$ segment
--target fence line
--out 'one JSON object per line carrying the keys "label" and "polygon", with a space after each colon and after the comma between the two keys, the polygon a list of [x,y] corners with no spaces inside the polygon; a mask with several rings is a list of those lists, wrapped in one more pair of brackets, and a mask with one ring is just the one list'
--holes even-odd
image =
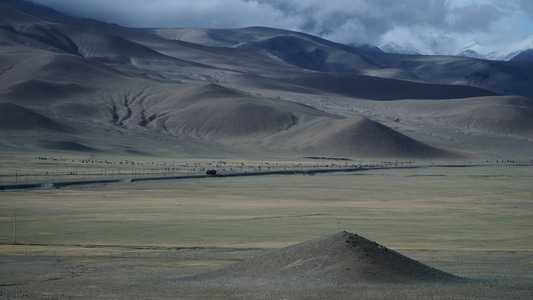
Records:
{"label": "fence line", "polygon": [[[185,164],[165,163],[136,163],[130,162],[126,163],[105,162],[88,163],[92,165],[72,165],[67,162],[55,163],[51,167],[41,171],[25,171],[17,170],[5,173],[0,173],[0,184],[44,183],[62,181],[93,180],[175,176],[184,175],[205,174],[206,170],[213,169],[225,174],[255,172],[295,170],[332,169],[364,167],[395,167],[426,166],[491,165],[504,165],[531,164],[531,161],[527,162],[511,160],[499,160],[491,161],[487,160],[469,161],[437,160],[422,160],[360,161],[341,159],[307,158],[305,162],[257,162],[250,164],[236,162],[228,163],[224,161],[205,163],[189,163]],[[104,164],[104,166],[97,166],[93,164]]]}

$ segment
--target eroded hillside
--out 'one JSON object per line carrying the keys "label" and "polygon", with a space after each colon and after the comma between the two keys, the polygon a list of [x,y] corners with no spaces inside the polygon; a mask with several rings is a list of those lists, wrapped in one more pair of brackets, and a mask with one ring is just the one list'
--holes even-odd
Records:
{"label": "eroded hillside", "polygon": [[[205,153],[206,147],[217,149],[217,154],[236,155],[259,153],[281,156],[321,155],[328,156],[406,158],[460,158],[490,155],[485,146],[503,147],[498,155],[523,155],[531,145],[533,128],[532,70],[530,62],[491,62],[467,58],[390,55],[338,44],[301,33],[259,27],[228,30],[176,29],[155,30],[126,28],[90,20],[64,19],[54,23],[0,5],[0,94],[2,143],[7,150],[25,149],[35,151],[74,144],[80,147],[66,147],[62,150],[116,152],[134,149],[144,153]],[[516,151],[508,151],[511,143]]]}

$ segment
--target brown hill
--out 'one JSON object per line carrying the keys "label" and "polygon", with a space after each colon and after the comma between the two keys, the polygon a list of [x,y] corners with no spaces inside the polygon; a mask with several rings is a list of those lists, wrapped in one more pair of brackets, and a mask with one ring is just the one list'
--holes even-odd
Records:
{"label": "brown hill", "polygon": [[[445,157],[458,157],[457,154],[432,147],[408,137],[390,128],[364,117],[354,117],[346,119],[295,103],[269,100],[252,96],[214,84],[189,88],[189,89],[166,108],[164,115],[154,117],[150,122],[158,125],[159,130],[164,130],[176,136],[186,136],[229,145],[244,145],[251,146],[260,144],[265,148],[275,151],[283,148],[290,152],[298,151],[303,154],[338,155],[372,157],[417,157],[422,158]],[[139,111],[131,104],[132,120]]]}
{"label": "brown hill", "polygon": [[300,107],[296,105],[280,105],[276,103],[262,101],[249,96],[214,85],[205,86],[196,100],[182,108],[174,110],[164,117],[165,128],[171,133],[211,140],[222,141],[226,138],[239,137],[257,138],[279,132],[288,129],[296,124],[297,120],[294,109]]}
{"label": "brown hill", "polygon": [[[435,84],[472,86],[504,95],[520,95],[533,98],[533,92],[530,87],[533,80],[533,61],[506,62],[481,60],[472,58],[458,57],[404,55],[387,54],[362,48],[350,47],[332,42],[305,34],[283,30],[259,27],[250,28],[221,30],[217,29],[167,29],[156,32],[167,39],[177,39],[209,46],[221,46],[245,49],[277,58],[288,64],[311,70],[340,75],[363,75],[370,74],[392,79],[411,79],[415,81]],[[396,70],[393,72],[382,72],[382,70]]]}
{"label": "brown hill", "polygon": [[233,264],[212,273],[195,276],[188,279],[196,281],[200,284],[204,281],[223,282],[225,286],[235,285],[241,287],[256,284],[270,284],[280,286],[317,286],[333,284],[378,283],[441,282],[460,281],[461,278],[425,265],[358,235],[345,232],[335,234],[301,243]]}
{"label": "brown hill", "polygon": [[320,117],[306,122],[302,122],[288,130],[274,134],[261,140],[263,146],[274,150],[281,149],[307,155],[316,155],[328,157],[333,156],[361,157],[374,158],[382,157],[393,158],[459,158],[463,156],[458,152],[448,151],[434,147],[418,141],[379,123],[364,117],[353,117],[344,119]]}
{"label": "brown hill", "polygon": [[332,153],[336,155],[342,155],[370,157],[413,158],[459,157],[459,155],[424,144],[381,124],[366,118],[352,118],[343,121],[336,122],[332,127],[323,134],[318,136],[313,145],[319,149],[323,149],[328,153]]}
{"label": "brown hill", "polygon": [[39,143],[43,148],[53,150],[67,151],[80,152],[97,152],[98,150],[80,143],[72,141],[40,141]]}
{"label": "brown hill", "polygon": [[224,139],[231,139],[239,137],[246,139],[260,139],[278,133],[286,131],[299,124],[318,118],[339,119],[339,117],[319,111],[311,107],[295,103],[261,98],[246,94],[236,90],[230,89],[214,84],[208,84],[187,89],[180,97],[175,97],[172,105],[165,108],[168,112],[164,115],[155,119],[157,121],[162,121],[164,128],[173,134],[191,136],[206,140],[214,140],[224,143]]}
{"label": "brown hill", "polygon": [[58,100],[79,94],[90,93],[90,89],[79,84],[71,83],[64,83],[50,82],[38,80],[28,80],[30,81],[21,82],[14,85],[3,95],[7,98],[16,99],[20,99],[20,102],[32,103],[39,102],[45,102],[46,104],[50,104],[56,100]]}
{"label": "brown hill", "polygon": [[497,94],[483,89],[462,85],[447,85],[422,83],[370,76],[354,75],[331,75],[327,76],[323,74],[309,74],[311,75],[299,76],[291,81],[292,83],[309,87],[319,90],[357,98],[377,100],[421,99],[450,99],[474,97],[489,96],[496,96]]}
{"label": "brown hill", "polygon": [[530,87],[533,76],[533,61],[515,62],[491,61],[462,57],[418,56],[407,55],[373,54],[367,54],[369,60],[370,58],[383,68],[400,69],[412,75],[417,78],[427,82],[451,85],[465,85],[477,87],[503,95],[520,95],[531,98],[533,97],[533,91]]}
{"label": "brown hill", "polygon": [[484,133],[533,140],[533,101],[527,98],[512,96],[503,96],[499,97],[483,97],[463,99],[444,100],[440,101],[432,100],[428,101],[418,100],[395,101],[386,103],[373,102],[377,109],[405,121],[420,123],[430,126],[443,126],[466,132]]}
{"label": "brown hill", "polygon": [[41,129],[66,133],[69,132],[73,132],[74,130],[63,124],[24,107],[9,103],[0,103],[0,130],[34,130]]}
{"label": "brown hill", "polygon": [[[1,130],[20,129],[15,142],[6,140],[0,142],[22,149],[33,143],[37,148],[87,151],[84,145],[103,151],[121,152],[125,149],[138,152],[163,151],[175,155],[177,147],[185,155],[199,153],[199,148],[207,155],[220,153],[270,155],[279,157],[318,156],[441,158],[460,157],[455,153],[476,153],[491,145],[494,137],[529,138],[531,130],[531,100],[507,101],[492,92],[475,87],[477,81],[465,82],[471,71],[477,74],[490,69],[489,81],[508,86],[511,92],[530,79],[530,72],[514,64],[488,64],[472,59],[433,57],[398,57],[333,43],[316,37],[289,31],[258,27],[232,30],[205,30],[201,29],[155,30],[126,28],[90,20],[67,20],[57,23],[44,21],[2,6],[0,13],[0,103],[12,105],[4,107]],[[487,133],[475,142],[453,132]],[[434,84],[439,76],[454,85]],[[515,76],[519,85],[509,84],[507,79]],[[41,137],[38,130],[47,129],[50,136]],[[66,128],[76,130],[76,137],[70,136]],[[530,145],[520,140],[520,150]],[[390,79],[361,75],[372,74]]]}

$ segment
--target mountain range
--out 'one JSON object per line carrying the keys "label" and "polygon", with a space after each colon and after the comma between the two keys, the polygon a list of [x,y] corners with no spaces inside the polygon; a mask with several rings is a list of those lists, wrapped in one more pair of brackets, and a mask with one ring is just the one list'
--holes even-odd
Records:
{"label": "mountain range", "polygon": [[18,1],[2,0],[0,4],[0,144],[3,151],[66,151],[90,153],[203,156],[300,157],[309,155],[360,158],[394,158],[447,159],[529,157],[533,139],[533,61],[495,61],[464,57],[386,54],[370,47],[360,48],[336,43],[303,33],[263,27],[232,29],[154,29],[128,28],[87,19],[75,19],[46,7]]}
{"label": "mountain range", "polygon": [[469,41],[463,44],[459,43],[456,39],[450,36],[442,35],[435,35],[428,38],[424,39],[420,46],[414,46],[408,43],[400,45],[392,42],[381,45],[377,48],[386,53],[414,55],[443,55],[465,57],[475,58],[488,60],[511,61],[529,61],[533,59],[531,53],[533,50],[533,40],[529,41],[525,41],[508,49],[490,48],[474,40]]}

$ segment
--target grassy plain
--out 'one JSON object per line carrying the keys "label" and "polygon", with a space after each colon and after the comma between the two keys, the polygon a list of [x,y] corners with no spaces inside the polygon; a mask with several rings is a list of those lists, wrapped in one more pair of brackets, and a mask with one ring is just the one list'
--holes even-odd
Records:
{"label": "grassy plain", "polygon": [[[397,298],[398,291],[407,295],[403,299],[412,299],[414,295],[455,295],[459,298],[476,298],[490,292],[493,298],[529,298],[533,276],[533,232],[533,167],[514,166],[446,167],[428,167],[409,169],[388,169],[309,175],[287,175],[170,180],[94,185],[71,186],[59,189],[7,191],[0,192],[0,296],[19,297],[43,297],[50,294],[59,297],[171,297],[190,295],[191,299],[211,292],[214,298],[231,298],[224,289],[204,287],[198,290],[188,290],[176,283],[182,278],[200,273],[213,271],[239,260],[247,259],[273,249],[295,244],[343,230],[356,233],[436,268],[461,276],[498,280],[497,294],[490,284],[446,287],[398,286],[376,288],[372,285],[357,288],[358,294],[368,298]],[[317,295],[351,295],[355,290],[326,289]],[[244,288],[246,299],[258,292]],[[303,291],[297,298],[313,293],[313,289]],[[16,213],[16,245],[14,239]]]}
{"label": "grassy plain", "polygon": [[[529,251],[533,240],[533,190],[532,186],[533,168],[516,166],[486,166],[482,167],[427,168],[374,170],[349,173],[319,174],[312,176],[294,175],[228,178],[214,178],[143,182],[87,186],[75,186],[59,189],[0,192],[0,250],[15,254],[22,245],[134,247],[173,248],[202,247],[231,248],[278,248],[342,230],[358,233],[395,249],[470,251]],[[21,246],[10,246],[14,239],[14,216],[16,212],[16,240]]]}

